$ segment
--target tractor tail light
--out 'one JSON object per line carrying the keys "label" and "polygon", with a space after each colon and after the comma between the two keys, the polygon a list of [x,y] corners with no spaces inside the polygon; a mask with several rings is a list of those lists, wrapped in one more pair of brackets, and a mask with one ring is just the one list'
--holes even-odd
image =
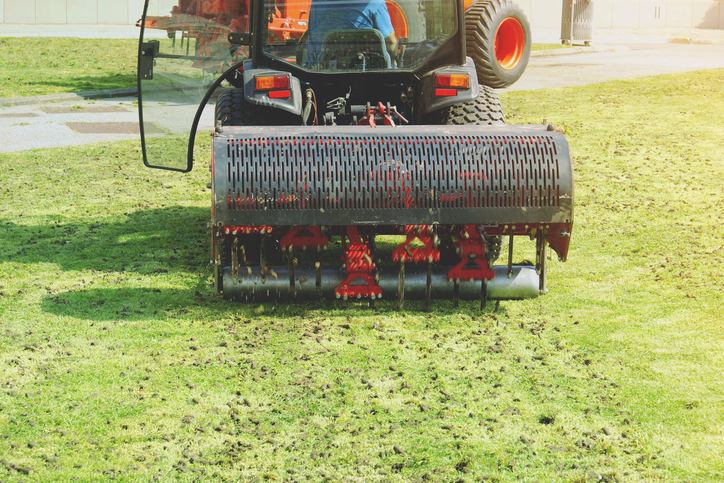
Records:
{"label": "tractor tail light", "polygon": [[277,91],[270,91],[269,94],[269,98],[275,99],[274,98],[280,99],[281,98],[286,99],[292,96],[290,90],[279,90]]}
{"label": "tractor tail light", "polygon": [[434,95],[437,97],[443,97],[456,96],[458,89],[469,89],[469,78],[467,74],[435,74],[435,88]]}
{"label": "tractor tail light", "polygon": [[275,75],[273,76],[260,76],[255,78],[255,86],[256,90],[290,89],[290,79],[288,75]]}
{"label": "tractor tail light", "polygon": [[435,79],[435,87],[443,87],[465,89],[469,88],[469,78],[467,74],[436,74]]}
{"label": "tractor tail light", "polygon": [[456,96],[457,94],[457,90],[455,89],[442,89],[436,88],[435,91],[435,96],[437,97],[441,97]]}

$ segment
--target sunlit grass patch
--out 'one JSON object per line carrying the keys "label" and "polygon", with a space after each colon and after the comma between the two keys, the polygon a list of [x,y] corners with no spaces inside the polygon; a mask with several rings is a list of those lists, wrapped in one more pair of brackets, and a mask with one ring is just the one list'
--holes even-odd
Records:
{"label": "sunlit grass patch", "polygon": [[490,302],[484,314],[466,302],[456,310],[449,300],[435,301],[433,313],[421,313],[421,302],[407,301],[407,312],[396,313],[393,303],[378,303],[374,311],[359,303],[320,302],[231,304],[212,295],[207,224],[211,212],[205,151],[197,155],[198,168],[186,176],[142,168],[138,143],[130,142],[0,154],[0,480],[93,481],[111,478],[121,481],[252,481],[524,481],[569,482],[596,481],[718,482],[724,479],[723,385],[724,353],[720,309],[724,297],[723,156],[720,149],[723,97],[722,70],[667,76],[575,88],[504,94],[508,122],[539,122],[544,118],[565,129],[574,155],[576,216],[568,263],[550,262],[549,295],[533,300]]}
{"label": "sunlit grass patch", "polygon": [[101,39],[0,37],[0,49],[3,53],[0,63],[0,97],[17,97],[89,91],[118,88],[133,88],[136,84],[136,73],[138,40],[130,39]]}

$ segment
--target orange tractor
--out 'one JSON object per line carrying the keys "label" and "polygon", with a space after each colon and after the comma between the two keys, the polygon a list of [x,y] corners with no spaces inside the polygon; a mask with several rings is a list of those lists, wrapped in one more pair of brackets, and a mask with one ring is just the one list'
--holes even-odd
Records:
{"label": "orange tractor", "polygon": [[[573,169],[568,142],[552,125],[506,125],[500,100],[493,88],[511,84],[521,75],[529,54],[530,30],[519,8],[504,0],[477,1],[466,7],[462,0],[273,0],[181,2],[168,17],[150,17],[146,0],[139,49],[139,111],[144,162],[148,167],[189,172],[197,161],[194,148],[199,126],[206,125],[211,131],[211,161],[201,161],[211,172],[212,211],[209,226],[215,291],[232,300],[295,299],[395,299],[401,309],[406,299],[420,299],[428,309],[432,298],[479,299],[483,308],[488,298],[526,298],[545,293],[548,247],[566,260],[573,224]],[[507,253],[507,264],[493,264]],[[204,110],[215,98],[213,114]]]}
{"label": "orange tractor", "polygon": [[[531,34],[529,23],[521,8],[508,0],[464,0],[465,16],[466,54],[474,60],[479,83],[494,88],[501,88],[509,86],[519,79],[527,65],[530,54]],[[168,16],[150,16],[145,19],[145,27],[166,30],[171,39],[177,32],[181,33],[181,43],[196,38],[196,54],[213,55],[226,44],[226,38],[230,32],[246,31],[248,27],[249,0],[180,0]],[[311,0],[302,0],[291,2],[279,2],[269,12],[268,34],[280,40],[300,40],[307,31]],[[397,37],[408,38],[411,29],[419,29],[420,17],[417,11],[419,3],[408,0],[386,0],[386,5]]]}

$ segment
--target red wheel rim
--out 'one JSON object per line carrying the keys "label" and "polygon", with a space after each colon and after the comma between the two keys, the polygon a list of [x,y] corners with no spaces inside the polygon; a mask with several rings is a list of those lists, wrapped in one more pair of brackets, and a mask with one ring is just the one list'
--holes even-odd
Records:
{"label": "red wheel rim", "polygon": [[409,28],[407,20],[403,10],[395,1],[386,1],[386,4],[395,33],[397,37],[407,37],[409,34]]}
{"label": "red wheel rim", "polygon": [[513,18],[506,18],[500,25],[496,33],[494,46],[496,59],[501,68],[508,70],[514,69],[519,63],[523,55],[525,44],[525,35],[522,26],[519,21]]}

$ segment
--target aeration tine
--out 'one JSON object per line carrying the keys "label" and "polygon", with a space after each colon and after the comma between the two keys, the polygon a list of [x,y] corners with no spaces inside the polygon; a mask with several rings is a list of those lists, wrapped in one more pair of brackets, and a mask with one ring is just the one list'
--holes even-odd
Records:
{"label": "aeration tine", "polygon": [[397,311],[404,311],[404,296],[405,274],[405,267],[404,260],[400,262],[398,277],[398,302]]}
{"label": "aeration tine", "polygon": [[480,307],[481,311],[484,311],[486,306],[487,300],[487,287],[488,281],[487,279],[483,279],[481,283],[481,303]]}
{"label": "aeration tine", "polygon": [[453,307],[456,308],[459,306],[459,300],[460,280],[458,279],[457,278],[454,282],[453,297]]}
{"label": "aeration tine", "polygon": [[295,282],[294,261],[293,256],[290,249],[288,256],[288,260],[289,282],[289,292],[292,296],[296,296],[295,286]]}
{"label": "aeration tine", "polygon": [[512,272],[513,270],[512,265],[513,247],[513,243],[514,237],[512,231],[509,237],[508,255],[508,259],[507,276],[510,279],[512,276]]}
{"label": "aeration tine", "polygon": [[315,263],[315,284],[317,295],[321,301],[323,297],[322,294],[321,271],[321,261],[319,253],[317,255],[317,259]]}
{"label": "aeration tine", "polygon": [[423,306],[423,311],[428,312],[430,311],[431,286],[432,272],[432,264],[431,260],[428,260],[427,269],[427,278],[426,285],[425,298]]}

